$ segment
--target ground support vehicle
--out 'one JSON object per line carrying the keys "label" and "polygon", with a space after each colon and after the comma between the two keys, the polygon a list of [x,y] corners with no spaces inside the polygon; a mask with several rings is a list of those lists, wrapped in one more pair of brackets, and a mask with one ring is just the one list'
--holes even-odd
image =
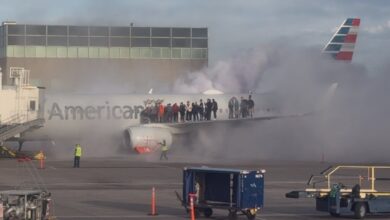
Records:
{"label": "ground support vehicle", "polygon": [[213,213],[213,209],[224,209],[229,211],[229,217],[234,218],[237,216],[237,212],[241,212],[242,214],[246,215],[248,219],[255,219],[257,212],[263,208],[264,196],[264,175],[265,171],[253,171],[233,169],[228,169],[201,167],[183,168],[183,188],[182,197],[178,196],[186,210],[189,212],[191,208],[190,205],[190,196],[192,195],[195,202],[194,203],[195,215],[204,214],[205,217],[210,217]]}
{"label": "ground support vehicle", "polygon": [[[334,167],[330,167],[322,172],[320,176],[311,176],[308,182],[309,187],[302,191],[291,191],[285,195],[289,198],[316,198],[316,210],[320,211],[329,212],[331,216],[352,215],[358,219],[362,219],[368,214],[390,213],[390,190],[386,190],[386,181],[389,181],[390,179],[383,176],[390,176],[390,166],[338,166]],[[320,188],[318,185],[324,185]]]}
{"label": "ground support vehicle", "polygon": [[45,191],[37,190],[11,190],[7,191],[0,191],[1,201],[1,207],[4,213],[0,213],[3,218],[0,219],[11,220],[42,220],[49,219],[50,193]]}

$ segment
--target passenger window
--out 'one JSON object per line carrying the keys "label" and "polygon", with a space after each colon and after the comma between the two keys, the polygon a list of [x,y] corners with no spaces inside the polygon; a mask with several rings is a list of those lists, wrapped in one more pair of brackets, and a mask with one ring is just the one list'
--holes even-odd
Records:
{"label": "passenger window", "polygon": [[28,110],[32,111],[36,111],[36,101],[35,100],[31,100],[30,103],[30,109]]}

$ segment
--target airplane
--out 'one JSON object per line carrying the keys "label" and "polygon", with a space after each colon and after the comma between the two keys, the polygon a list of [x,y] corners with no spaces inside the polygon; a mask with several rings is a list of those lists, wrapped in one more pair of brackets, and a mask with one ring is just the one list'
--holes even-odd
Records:
{"label": "airplane", "polygon": [[[160,143],[164,140],[171,145],[175,136],[188,133],[192,131],[215,124],[221,124],[246,123],[291,117],[299,117],[307,114],[299,114],[283,115],[274,110],[278,108],[270,100],[271,93],[257,94],[251,94],[255,104],[255,115],[251,118],[229,119],[228,102],[234,95],[239,101],[240,97],[247,98],[249,94],[227,94],[214,90],[209,90],[202,94],[165,95],[161,94],[153,94],[153,88],[147,94],[121,95],[45,95],[45,126],[33,132],[27,133],[18,138],[20,150],[24,141],[39,139],[58,140],[65,139],[78,140],[88,136],[114,135],[123,137],[126,146],[140,154],[153,152],[158,148]],[[201,98],[205,103],[207,99],[215,99],[219,107],[217,119],[206,121],[190,121],[175,123],[141,123],[141,114],[147,104],[159,102],[166,104],[199,102]],[[324,54],[330,54],[337,60],[351,61],[357,36],[357,31],[360,24],[360,18],[348,18],[341,25],[323,50]],[[337,84],[332,84],[327,92],[336,90]]]}

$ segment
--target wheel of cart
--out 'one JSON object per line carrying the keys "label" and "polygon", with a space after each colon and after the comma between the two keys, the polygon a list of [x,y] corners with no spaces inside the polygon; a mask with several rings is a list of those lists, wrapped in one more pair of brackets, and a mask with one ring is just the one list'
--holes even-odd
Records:
{"label": "wheel of cart", "polygon": [[251,220],[255,219],[256,218],[257,210],[255,209],[249,209],[245,210],[242,210],[242,213],[247,216],[248,219]]}
{"label": "wheel of cart", "polygon": [[355,204],[354,208],[353,212],[354,210],[354,217],[357,219],[363,219],[366,215],[367,211],[367,207],[366,204],[362,202],[359,202]]}

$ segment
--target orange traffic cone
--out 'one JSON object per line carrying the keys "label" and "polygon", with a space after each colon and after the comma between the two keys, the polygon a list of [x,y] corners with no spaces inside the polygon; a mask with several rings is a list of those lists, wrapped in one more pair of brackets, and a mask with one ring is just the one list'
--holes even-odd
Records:
{"label": "orange traffic cone", "polygon": [[190,194],[190,208],[191,220],[195,220],[195,214],[194,199],[194,195],[192,194]]}
{"label": "orange traffic cone", "polygon": [[151,213],[148,214],[152,216],[157,216],[158,214],[156,210],[156,196],[155,187],[153,187],[152,190],[151,208]]}

